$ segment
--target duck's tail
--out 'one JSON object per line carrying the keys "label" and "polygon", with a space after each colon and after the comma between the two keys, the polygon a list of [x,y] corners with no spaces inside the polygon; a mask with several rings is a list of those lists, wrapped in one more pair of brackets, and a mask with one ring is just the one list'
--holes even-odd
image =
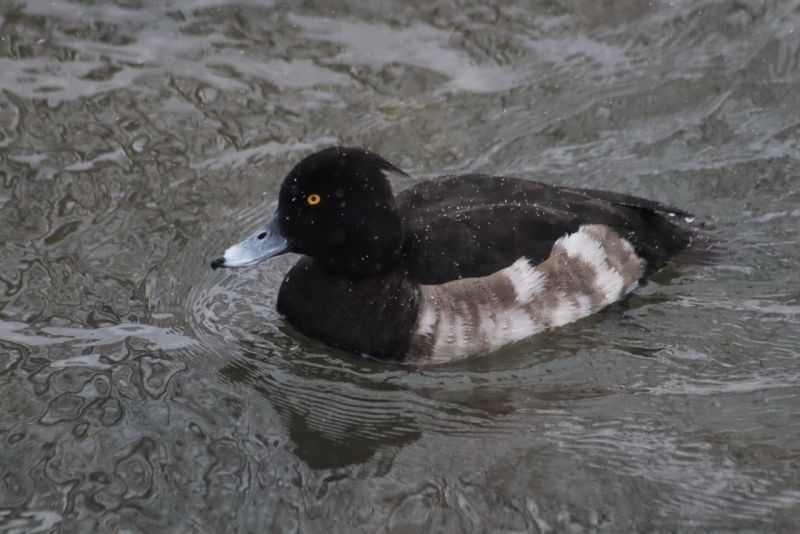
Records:
{"label": "duck's tail", "polygon": [[646,275],[651,274],[669,261],[681,264],[710,264],[718,260],[724,252],[708,228],[696,222],[695,217],[689,212],[663,203],[626,194],[600,190],[565,188],[567,190],[586,199],[589,207],[592,199],[599,199],[606,202],[607,208],[602,208],[596,213],[597,222],[611,227],[622,237],[631,243],[638,254],[647,262]]}

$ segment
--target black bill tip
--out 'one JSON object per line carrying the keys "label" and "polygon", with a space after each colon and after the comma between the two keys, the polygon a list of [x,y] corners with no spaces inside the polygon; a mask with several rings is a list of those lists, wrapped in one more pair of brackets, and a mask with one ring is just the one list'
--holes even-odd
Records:
{"label": "black bill tip", "polygon": [[210,264],[212,270],[216,270],[217,268],[224,267],[225,262],[225,258],[223,256],[220,256],[213,258]]}

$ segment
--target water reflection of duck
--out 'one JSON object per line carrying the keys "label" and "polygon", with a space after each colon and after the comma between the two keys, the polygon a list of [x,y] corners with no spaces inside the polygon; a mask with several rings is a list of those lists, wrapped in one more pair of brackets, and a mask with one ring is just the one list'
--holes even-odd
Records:
{"label": "water reflection of duck", "polygon": [[479,352],[486,352],[544,330],[578,320],[624,297],[637,286],[638,281],[690,245],[694,230],[684,221],[685,213],[653,201],[617,193],[554,186],[520,179],[482,175],[449,176],[422,182],[394,196],[388,177],[404,173],[376,154],[357,148],[334,147],[307,156],[286,176],[281,187],[277,212],[260,230],[212,261],[211,267],[245,267],[289,251],[304,255],[283,279],[278,298],[278,310],[300,331],[337,347],[381,359],[413,361],[445,361]]}

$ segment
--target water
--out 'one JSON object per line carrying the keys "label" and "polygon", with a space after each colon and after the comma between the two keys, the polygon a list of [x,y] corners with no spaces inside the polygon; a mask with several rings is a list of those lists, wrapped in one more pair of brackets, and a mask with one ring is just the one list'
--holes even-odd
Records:
{"label": "water", "polygon": [[[0,5],[0,526],[3,532],[388,532],[795,531],[800,517],[800,1],[679,1],[393,2],[127,1],[4,0]],[[668,266],[623,306],[492,354],[446,366],[410,368],[354,358],[295,333],[274,311],[277,287],[294,258],[282,258],[249,270],[211,272],[211,256],[253,230],[271,209],[283,174],[307,152],[336,143],[369,146],[419,179],[461,171],[503,173],[563,184],[618,190],[674,204],[695,213],[728,250],[715,266]]]}

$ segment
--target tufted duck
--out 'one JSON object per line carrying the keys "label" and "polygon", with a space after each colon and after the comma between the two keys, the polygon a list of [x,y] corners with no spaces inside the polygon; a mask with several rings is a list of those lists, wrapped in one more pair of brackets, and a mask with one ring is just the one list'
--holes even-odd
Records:
{"label": "tufted duck", "polygon": [[280,190],[277,211],[261,229],[211,262],[212,268],[249,266],[288,251],[304,255],[287,274],[278,293],[278,311],[301,332],[345,350],[387,360],[441,362],[491,350],[589,315],[629,294],[643,277],[689,246],[695,231],[683,220],[688,214],[653,201],[617,193],[553,186],[527,180],[483,175],[448,176],[420,183],[394,196],[387,175],[406,174],[376,154],[359,148],[332,147],[307,156],[286,176]]}

